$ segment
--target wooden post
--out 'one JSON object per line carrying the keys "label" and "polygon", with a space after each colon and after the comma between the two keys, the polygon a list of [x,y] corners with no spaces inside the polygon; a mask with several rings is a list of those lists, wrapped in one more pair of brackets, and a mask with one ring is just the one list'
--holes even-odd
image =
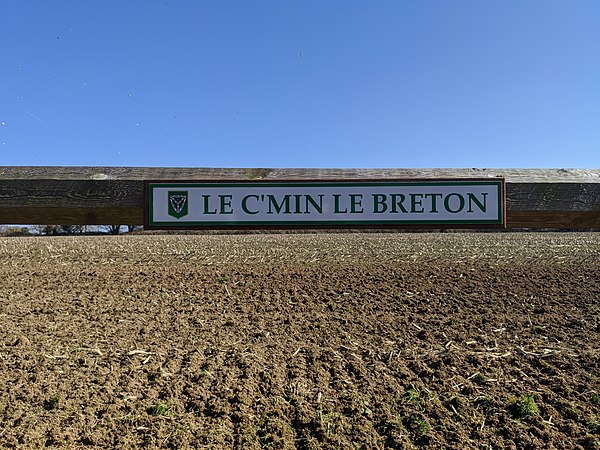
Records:
{"label": "wooden post", "polygon": [[117,224],[138,225],[143,223],[144,196],[142,180],[251,180],[256,179],[279,180],[305,180],[447,178],[461,178],[504,177],[507,182],[507,227],[512,228],[600,228],[600,169],[582,170],[552,169],[237,169],[199,168],[131,168],[109,167],[0,167],[0,224],[66,224],[85,225]]}

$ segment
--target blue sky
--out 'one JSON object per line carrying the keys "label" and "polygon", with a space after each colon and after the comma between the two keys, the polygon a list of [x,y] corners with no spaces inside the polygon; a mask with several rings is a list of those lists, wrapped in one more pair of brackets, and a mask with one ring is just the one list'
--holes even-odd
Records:
{"label": "blue sky", "polygon": [[63,165],[263,167],[600,167],[600,2],[539,0],[487,1],[296,1],[157,1],[147,0],[109,1],[18,0],[0,2],[0,165]]}

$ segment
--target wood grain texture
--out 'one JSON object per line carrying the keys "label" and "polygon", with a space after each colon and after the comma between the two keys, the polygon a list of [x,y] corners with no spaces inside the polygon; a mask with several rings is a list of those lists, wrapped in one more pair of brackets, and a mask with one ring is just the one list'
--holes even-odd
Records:
{"label": "wood grain texture", "polygon": [[551,183],[547,182],[537,183],[514,183],[507,183],[507,211],[556,211],[573,212],[600,211],[600,183]]}
{"label": "wood grain texture", "polygon": [[120,208],[116,207],[96,208],[51,208],[47,207],[17,208],[6,208],[0,207],[0,223],[7,224],[21,224],[44,225],[49,224],[53,225],[57,224],[80,225],[108,225],[112,224],[135,225],[139,225],[143,224],[143,208]]}
{"label": "wood grain texture", "polygon": [[399,178],[468,178],[503,177],[508,182],[538,183],[542,182],[559,183],[600,183],[600,169],[502,169],[472,168],[406,169],[400,168],[368,169],[293,168],[177,168],[117,167],[52,167],[0,166],[0,180],[14,179],[97,180],[143,180],[147,179],[162,180],[179,179],[183,180],[206,179],[248,180],[253,179],[322,179]]}
{"label": "wood grain texture", "polygon": [[317,179],[321,180],[350,179],[470,178],[503,177],[507,180],[507,227],[548,228],[600,228],[600,169],[566,169],[260,169],[160,168],[78,167],[0,167],[0,224],[142,224],[144,203],[143,180],[260,180]]}
{"label": "wood grain texture", "polygon": [[23,207],[38,208],[42,207],[63,208],[105,208],[118,206],[122,208],[133,207],[139,207],[143,202],[143,182],[139,181],[113,180],[68,180],[42,179],[32,180],[28,179],[18,180],[11,179],[7,180],[0,179],[0,207],[11,207],[16,208]]}
{"label": "wood grain texture", "polygon": [[532,228],[536,229],[545,228],[571,229],[576,228],[600,228],[600,211],[570,212],[538,211],[512,211],[507,213],[507,228]]}

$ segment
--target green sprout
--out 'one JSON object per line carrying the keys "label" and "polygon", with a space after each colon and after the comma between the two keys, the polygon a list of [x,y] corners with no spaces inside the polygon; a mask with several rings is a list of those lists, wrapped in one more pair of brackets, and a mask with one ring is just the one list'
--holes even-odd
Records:
{"label": "green sprout", "polygon": [[524,419],[529,417],[538,416],[540,412],[539,408],[535,402],[535,398],[534,394],[526,394],[519,401],[515,402],[512,406],[513,411],[513,415],[518,419]]}

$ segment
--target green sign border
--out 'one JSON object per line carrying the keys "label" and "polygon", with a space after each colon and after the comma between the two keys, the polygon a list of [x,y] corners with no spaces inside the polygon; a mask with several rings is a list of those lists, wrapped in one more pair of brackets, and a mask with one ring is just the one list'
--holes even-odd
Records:
{"label": "green sign border", "polygon": [[[504,228],[506,216],[505,205],[505,178],[493,178],[491,179],[470,179],[400,180],[354,181],[350,180],[338,181],[305,181],[301,180],[279,181],[267,181],[259,180],[246,182],[217,180],[187,181],[176,180],[172,181],[159,180],[155,181],[145,181],[144,228],[150,230],[199,230],[222,229],[286,229],[293,228],[297,229],[356,228],[439,228],[447,226],[451,228]],[[201,187],[278,187],[301,186],[307,187],[364,186],[437,186],[442,185],[462,186],[467,185],[495,185],[498,190],[498,209],[500,213],[498,220],[397,220],[379,221],[373,220],[351,221],[256,221],[182,222],[178,221],[162,222],[155,222],[151,221],[153,210],[153,188],[185,189]]]}

